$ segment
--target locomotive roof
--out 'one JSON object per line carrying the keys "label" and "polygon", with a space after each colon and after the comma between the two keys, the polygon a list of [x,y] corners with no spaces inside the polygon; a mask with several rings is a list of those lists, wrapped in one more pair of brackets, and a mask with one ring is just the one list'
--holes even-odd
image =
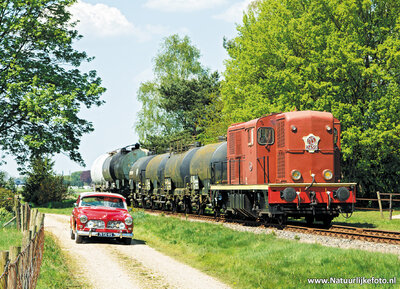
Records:
{"label": "locomotive roof", "polygon": [[260,119],[266,117],[275,116],[280,117],[287,116],[292,118],[296,118],[299,117],[299,118],[313,115],[317,115],[321,116],[326,115],[324,116],[333,115],[329,112],[321,111],[316,111],[309,110],[305,111],[295,111],[276,113],[272,113],[268,115],[264,115],[258,118],[251,120],[247,122],[241,122],[232,124],[230,127],[232,127],[240,125],[246,123],[256,122]]}

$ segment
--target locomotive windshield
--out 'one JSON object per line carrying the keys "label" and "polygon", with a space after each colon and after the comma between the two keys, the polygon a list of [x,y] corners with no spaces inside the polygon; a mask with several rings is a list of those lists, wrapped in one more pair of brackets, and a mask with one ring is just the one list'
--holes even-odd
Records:
{"label": "locomotive windshield", "polygon": [[257,136],[258,144],[261,145],[272,145],[274,142],[274,129],[270,127],[260,127],[257,132]]}

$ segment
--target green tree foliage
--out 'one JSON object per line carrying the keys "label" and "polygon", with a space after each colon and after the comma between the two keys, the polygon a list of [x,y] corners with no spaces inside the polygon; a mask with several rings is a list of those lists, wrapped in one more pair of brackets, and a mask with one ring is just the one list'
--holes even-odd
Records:
{"label": "green tree foliage", "polygon": [[224,104],[224,113],[234,121],[245,121],[268,113],[295,110],[322,110],[331,111],[342,123],[343,172],[345,179],[358,182],[364,192],[373,193],[377,190],[388,192],[397,191],[400,183],[400,88],[400,0],[322,0],[314,1],[292,0],[269,0],[256,2],[243,18],[243,24],[238,26],[238,37],[224,43],[231,58],[227,61],[224,84],[221,92]]}
{"label": "green tree foliage", "polygon": [[84,164],[78,149],[82,134],[94,131],[91,123],[77,116],[82,106],[89,108],[103,103],[98,97],[106,90],[100,86],[101,82],[94,71],[83,73],[77,69],[83,63],[91,60],[85,52],[80,52],[73,49],[72,44],[81,38],[71,22],[71,15],[67,10],[68,6],[74,4],[76,0],[11,0],[0,2],[0,132],[2,136],[0,140],[0,149],[14,155],[20,164],[24,163],[31,155],[66,153],[72,160]]}
{"label": "green tree foliage", "polygon": [[79,171],[71,173],[71,175],[64,176],[64,183],[67,185],[71,186],[82,187],[84,184],[82,180],[81,179],[81,175],[82,171]]}
{"label": "green tree foliage", "polygon": [[62,176],[56,176],[53,170],[54,163],[48,158],[34,158],[31,162],[29,170],[27,174],[27,178],[26,182],[22,195],[25,201],[40,205],[50,202],[56,202],[64,200],[68,192],[67,187],[68,186],[64,184]]}
{"label": "green tree foliage", "polygon": [[200,51],[192,44],[187,36],[181,38],[177,34],[165,38],[157,55],[154,60],[154,69],[155,79],[141,84],[138,93],[138,99],[142,104],[142,108],[138,114],[135,128],[143,145],[160,153],[170,146],[170,142],[179,139],[192,141],[203,131],[204,119],[213,101],[219,94],[219,76],[217,72],[211,73],[200,64]]}
{"label": "green tree foliage", "polygon": [[14,193],[16,193],[17,189],[15,182],[15,179],[11,177],[9,177],[7,173],[3,171],[0,171],[0,188],[3,188],[13,192]]}

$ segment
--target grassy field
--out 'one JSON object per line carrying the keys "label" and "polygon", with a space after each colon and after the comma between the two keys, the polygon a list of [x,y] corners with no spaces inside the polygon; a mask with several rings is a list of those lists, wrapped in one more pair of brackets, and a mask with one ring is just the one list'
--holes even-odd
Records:
{"label": "grassy field", "polygon": [[[386,230],[400,231],[400,219],[395,219],[389,220],[389,213],[384,211],[384,218],[382,219],[379,211],[357,211],[348,219],[346,219],[342,216],[338,216],[340,217],[334,219],[333,224],[354,226],[358,227],[367,228],[372,228]],[[393,211],[393,216],[400,215],[400,210],[396,210],[398,211]]]}
{"label": "grassy field", "polygon": [[[326,247],[315,244],[305,244],[293,241],[278,239],[273,235],[267,235],[233,231],[220,225],[194,222],[188,222],[168,217],[147,215],[137,211],[134,215],[135,223],[135,239],[145,240],[147,244],[161,251],[193,266],[237,288],[310,288],[307,282],[307,278],[327,278],[331,277],[344,278],[365,277],[390,278],[397,277],[400,281],[400,261],[397,256],[386,254],[374,253],[357,250],[345,250]],[[351,286],[343,286],[339,288],[356,288]],[[389,286],[381,286],[381,288],[394,288]],[[362,288],[372,288],[365,284]]]}
{"label": "grassy field", "polygon": [[70,270],[71,266],[71,261],[67,259],[63,252],[50,234],[46,232],[45,238],[43,259],[40,273],[36,289],[37,288],[44,289],[52,288],[56,289],[71,288],[83,288],[87,287],[86,285],[81,283]]}

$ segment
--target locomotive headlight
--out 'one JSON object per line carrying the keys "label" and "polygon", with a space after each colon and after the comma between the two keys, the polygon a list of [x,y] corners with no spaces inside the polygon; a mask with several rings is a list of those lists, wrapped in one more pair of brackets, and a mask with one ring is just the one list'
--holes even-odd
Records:
{"label": "locomotive headlight", "polygon": [[291,175],[292,175],[292,179],[296,181],[300,180],[302,176],[300,172],[297,170],[292,170]]}
{"label": "locomotive headlight", "polygon": [[83,224],[87,222],[88,220],[87,216],[83,215],[81,215],[79,219],[82,224],[83,222]]}
{"label": "locomotive headlight", "polygon": [[328,181],[332,179],[333,178],[333,174],[331,170],[327,169],[323,171],[323,175],[324,179]]}
{"label": "locomotive headlight", "polygon": [[125,220],[125,224],[129,226],[130,225],[132,225],[133,221],[134,220],[130,217],[127,217]]}
{"label": "locomotive headlight", "polygon": [[340,187],[336,192],[336,198],[340,201],[344,202],[345,201],[350,197],[350,193],[348,189],[344,187]]}

